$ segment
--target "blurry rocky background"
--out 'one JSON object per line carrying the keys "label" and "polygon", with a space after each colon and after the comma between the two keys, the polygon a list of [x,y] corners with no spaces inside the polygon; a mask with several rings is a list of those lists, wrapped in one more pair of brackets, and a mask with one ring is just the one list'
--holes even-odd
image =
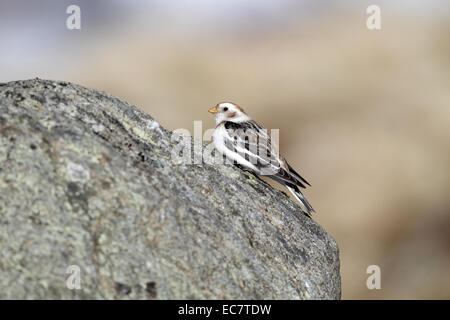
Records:
{"label": "blurry rocky background", "polygon": [[[318,213],[315,218],[338,241],[341,256],[342,294],[343,299],[362,298],[450,298],[450,124],[450,5],[448,1],[259,1],[253,0],[195,1],[6,1],[0,3],[0,82],[37,77],[70,81],[107,92],[135,104],[169,129],[185,128],[193,131],[193,120],[203,120],[203,131],[213,126],[213,120],[206,111],[219,101],[228,100],[236,102],[268,128],[280,128],[281,149],[290,162],[313,184],[306,194]],[[366,28],[366,9],[371,3],[381,7],[382,30],[371,31]],[[66,9],[71,3],[81,7],[81,30],[68,30]],[[374,264],[381,267],[381,290],[368,290],[366,268]]]}

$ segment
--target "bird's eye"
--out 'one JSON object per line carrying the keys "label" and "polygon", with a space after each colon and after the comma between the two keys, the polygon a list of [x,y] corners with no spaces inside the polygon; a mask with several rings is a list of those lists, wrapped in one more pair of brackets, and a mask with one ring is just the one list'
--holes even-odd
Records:
{"label": "bird's eye", "polygon": [[223,109],[225,112],[228,111],[228,107],[224,107],[224,109]]}

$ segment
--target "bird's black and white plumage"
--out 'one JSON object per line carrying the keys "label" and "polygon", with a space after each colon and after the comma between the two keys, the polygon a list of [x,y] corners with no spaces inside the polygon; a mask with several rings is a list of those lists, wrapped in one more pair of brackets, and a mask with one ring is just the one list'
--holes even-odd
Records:
{"label": "bird's black and white plumage", "polygon": [[242,108],[233,103],[227,102],[223,102],[210,109],[209,112],[215,115],[216,126],[213,136],[214,147],[227,158],[236,164],[245,169],[259,175],[265,175],[284,185],[304,207],[308,216],[315,211],[298,188],[304,188],[310,184],[293,169],[283,157],[279,154],[278,147],[268,134],[267,130],[249,117]]}

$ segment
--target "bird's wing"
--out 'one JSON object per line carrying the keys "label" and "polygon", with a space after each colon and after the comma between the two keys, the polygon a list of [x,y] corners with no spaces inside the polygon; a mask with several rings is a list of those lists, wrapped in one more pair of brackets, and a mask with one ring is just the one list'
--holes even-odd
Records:
{"label": "bird's wing", "polygon": [[231,151],[238,154],[247,161],[259,170],[258,174],[266,175],[281,183],[284,183],[291,186],[297,186],[305,188],[304,183],[310,184],[293,170],[278,152],[278,146],[273,142],[265,129],[255,121],[251,120],[246,122],[238,123],[227,121],[224,125],[226,133],[224,140],[224,146]]}
{"label": "bird's wing", "polygon": [[289,164],[289,163],[286,162],[286,164],[289,170],[289,173],[294,176],[297,180],[301,181],[309,186],[311,186],[309,182],[296,172]]}

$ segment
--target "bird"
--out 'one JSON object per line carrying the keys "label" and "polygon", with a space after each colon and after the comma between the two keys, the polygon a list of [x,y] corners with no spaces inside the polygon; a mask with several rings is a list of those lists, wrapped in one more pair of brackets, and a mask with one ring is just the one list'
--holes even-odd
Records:
{"label": "bird", "polygon": [[296,172],[283,156],[279,154],[277,142],[272,140],[265,128],[255,121],[237,104],[230,102],[221,102],[207,111],[215,116],[216,125],[212,137],[215,149],[226,158],[242,169],[258,175],[267,176],[284,186],[288,189],[304,208],[303,213],[310,217],[315,211],[310,204],[299,188],[306,188],[306,185],[311,186],[309,182]]}

